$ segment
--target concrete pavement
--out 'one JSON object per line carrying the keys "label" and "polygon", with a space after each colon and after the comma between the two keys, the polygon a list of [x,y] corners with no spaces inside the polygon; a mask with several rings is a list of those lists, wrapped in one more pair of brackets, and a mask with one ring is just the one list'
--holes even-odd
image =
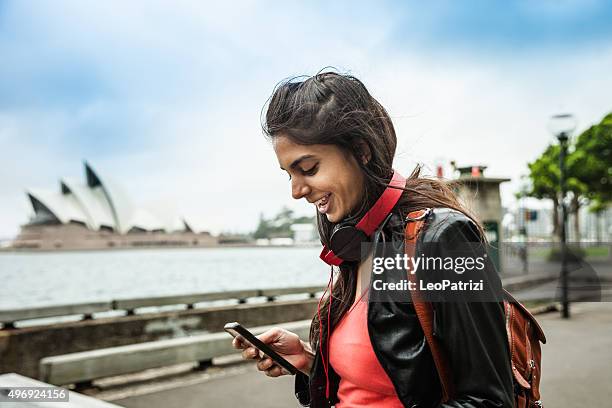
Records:
{"label": "concrete pavement", "polygon": [[198,382],[197,378],[185,382],[196,382],[190,385],[176,384],[178,388],[172,388],[138,396],[130,397],[113,401],[113,403],[129,408],[166,408],[170,407],[195,408],[237,407],[254,408],[260,407],[271,408],[300,407],[293,394],[293,376],[285,376],[277,378],[270,378],[257,371],[254,365],[250,364],[234,368],[230,375],[214,375],[209,379]]}
{"label": "concrete pavement", "polygon": [[543,374],[541,388],[544,407],[612,407],[612,302],[602,302],[600,303],[581,303],[571,304],[571,318],[567,320],[561,319],[559,313],[552,313],[540,316],[538,320],[542,323],[548,342],[543,348]]}

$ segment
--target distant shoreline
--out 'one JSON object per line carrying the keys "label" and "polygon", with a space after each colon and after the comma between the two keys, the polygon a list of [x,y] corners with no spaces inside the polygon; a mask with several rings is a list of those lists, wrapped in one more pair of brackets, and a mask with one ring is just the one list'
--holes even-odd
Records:
{"label": "distant shoreline", "polygon": [[312,248],[322,246],[315,241],[314,243],[294,245],[257,245],[253,243],[244,243],[222,244],[207,246],[183,246],[179,245],[173,246],[153,246],[131,247],[96,248],[88,248],[70,249],[66,248],[52,249],[15,248],[0,248],[0,254],[7,253],[18,254],[29,253],[64,253],[87,252],[109,252],[118,251],[141,250],[179,249],[192,250],[230,248],[258,248],[262,249],[271,248]]}

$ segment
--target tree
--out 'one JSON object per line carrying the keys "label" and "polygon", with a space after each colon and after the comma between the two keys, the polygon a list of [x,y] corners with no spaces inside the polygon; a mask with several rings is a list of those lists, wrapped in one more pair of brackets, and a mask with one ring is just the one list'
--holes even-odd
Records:
{"label": "tree", "polygon": [[[599,218],[605,209],[609,206],[612,201],[612,113],[610,113],[598,124],[591,127],[578,136],[575,144],[576,148],[572,158],[573,159],[577,178],[584,184],[585,194],[590,203],[590,211],[596,213]],[[598,222],[597,238],[601,239]]]}
{"label": "tree", "polygon": [[529,177],[531,181],[531,188],[525,195],[540,199],[549,199],[553,201],[553,235],[558,237],[559,231],[558,200],[559,181],[560,171],[558,166],[559,156],[559,145],[549,145],[539,158],[533,162],[528,164],[529,172]]}
{"label": "tree", "polygon": [[[581,134],[570,148],[566,161],[566,185],[570,198],[569,212],[574,214],[576,238],[579,238],[579,221],[578,212],[581,206],[590,202],[592,211],[603,211],[612,200],[612,135],[612,113],[606,116],[600,124],[592,126]],[[560,146],[550,144],[538,159],[528,165],[530,171],[529,176],[532,186],[527,195],[533,197],[543,199],[551,199],[554,205],[553,218],[553,235],[558,235],[560,230],[557,209],[559,201],[559,182],[560,178],[559,159]]]}
{"label": "tree", "polygon": [[[560,146],[555,144],[548,146],[541,156],[533,162],[528,164],[530,172],[529,177],[532,183],[532,189],[526,195],[541,199],[551,199],[553,202],[553,235],[558,236],[560,232],[560,218],[558,212],[558,208],[560,197],[560,173],[559,160]],[[579,210],[587,201],[588,186],[582,178],[579,169],[581,164],[577,157],[577,153],[576,149],[570,146],[568,155],[566,159],[566,188],[569,198],[568,213],[574,214],[574,230],[576,239],[579,240],[580,235],[579,226]]]}
{"label": "tree", "polygon": [[573,159],[575,163],[577,177],[585,184],[586,190],[586,195],[595,207],[612,202],[612,113],[606,116],[599,124],[591,127],[578,136],[575,144],[576,148]]}
{"label": "tree", "polygon": [[286,207],[283,207],[272,219],[266,219],[263,214],[260,214],[259,223],[253,235],[254,239],[266,238],[289,237],[294,238],[294,232],[291,228],[292,225],[298,223],[314,223],[314,217],[294,217],[294,211]]}
{"label": "tree", "polygon": [[270,226],[269,221],[265,219],[263,213],[260,213],[258,226],[252,236],[256,239],[267,238],[269,234]]}

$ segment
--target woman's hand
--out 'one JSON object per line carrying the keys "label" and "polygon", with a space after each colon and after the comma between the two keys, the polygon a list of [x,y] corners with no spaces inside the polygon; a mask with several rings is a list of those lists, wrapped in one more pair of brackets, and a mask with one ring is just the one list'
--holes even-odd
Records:
{"label": "woman's hand", "polygon": [[[314,354],[309,344],[301,340],[297,334],[291,332],[281,328],[273,328],[256,337],[269,346],[283,357],[300,371],[308,375],[314,359]],[[267,376],[276,377],[289,374],[287,370],[282,368],[273,361],[270,357],[266,356],[256,348],[249,345],[240,335],[232,341],[233,348],[242,349],[242,358],[257,360],[257,366],[258,370],[263,371]]]}

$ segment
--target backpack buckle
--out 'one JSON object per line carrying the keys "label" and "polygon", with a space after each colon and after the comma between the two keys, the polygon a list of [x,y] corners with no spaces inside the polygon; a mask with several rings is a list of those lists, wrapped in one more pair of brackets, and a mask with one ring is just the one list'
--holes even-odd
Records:
{"label": "backpack buckle", "polygon": [[[425,218],[431,213],[432,209],[430,208],[426,208],[426,209],[409,213],[406,217],[405,220],[409,222],[413,221],[417,221],[421,220]],[[413,216],[410,215],[415,213],[419,213],[417,215]]]}

